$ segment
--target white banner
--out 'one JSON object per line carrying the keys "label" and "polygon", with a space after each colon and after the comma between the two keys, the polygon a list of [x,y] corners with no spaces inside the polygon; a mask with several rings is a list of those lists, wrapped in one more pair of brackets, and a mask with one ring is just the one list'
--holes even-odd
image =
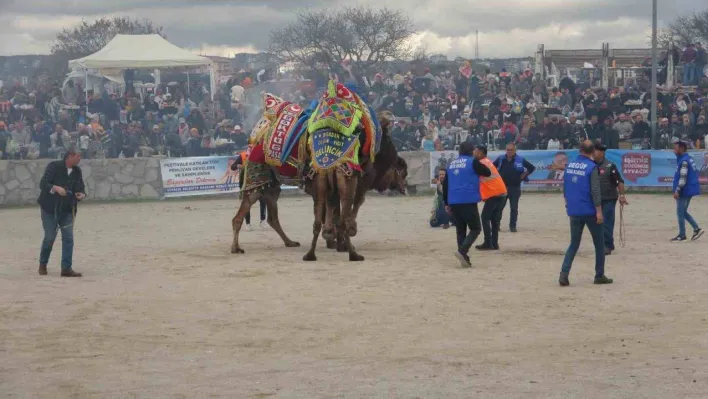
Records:
{"label": "white banner", "polygon": [[[228,193],[234,193],[239,191],[239,170],[232,171],[230,167],[237,158],[226,156],[210,156],[208,157],[194,157],[162,159],[160,163],[162,179],[163,195],[167,198],[202,195],[210,195]],[[282,185],[281,189],[295,189],[298,187]]]}

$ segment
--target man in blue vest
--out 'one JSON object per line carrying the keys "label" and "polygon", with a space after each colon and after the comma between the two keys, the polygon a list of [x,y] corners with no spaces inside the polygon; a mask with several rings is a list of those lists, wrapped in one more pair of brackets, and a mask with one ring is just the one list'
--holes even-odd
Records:
{"label": "man in blue vest", "polygon": [[501,155],[493,162],[501,176],[507,188],[507,198],[510,204],[510,221],[509,228],[512,233],[517,232],[518,209],[521,192],[521,183],[527,179],[527,177],[535,171],[535,166],[517,154],[516,153],[516,146],[513,142],[506,145],[506,155]]}
{"label": "man in blue vest", "polygon": [[677,207],[677,214],[679,230],[679,234],[670,241],[675,242],[683,242],[687,240],[685,228],[685,223],[687,220],[694,230],[691,240],[694,241],[703,236],[704,230],[699,227],[697,223],[688,212],[688,208],[693,197],[700,195],[700,187],[698,175],[698,169],[693,158],[687,152],[687,143],[680,141],[674,145],[674,152],[677,157],[677,167],[673,181],[673,196],[676,201]]}
{"label": "man in blue vest", "polygon": [[569,286],[569,273],[576,254],[579,248],[584,228],[586,225],[591,234],[595,250],[595,273],[594,284],[610,284],[614,281],[604,275],[605,258],[603,228],[603,221],[601,189],[598,169],[593,159],[594,145],[591,140],[586,140],[581,144],[579,156],[573,161],[567,164],[563,178],[564,183],[563,188],[567,213],[570,219],[571,242],[565,254],[558,283],[562,286]]}
{"label": "man in blue vest", "polygon": [[480,189],[480,176],[491,177],[491,170],[473,157],[474,145],[470,142],[463,142],[459,149],[459,156],[448,165],[446,177],[443,181],[443,199],[447,213],[455,218],[455,224],[457,235],[458,250],[455,255],[461,263],[462,267],[472,267],[468,252],[481,231],[481,222],[477,204],[482,201]]}

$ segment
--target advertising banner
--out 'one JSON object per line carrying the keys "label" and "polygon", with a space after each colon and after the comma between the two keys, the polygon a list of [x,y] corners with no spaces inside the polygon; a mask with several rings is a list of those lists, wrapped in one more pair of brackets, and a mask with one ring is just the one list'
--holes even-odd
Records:
{"label": "advertising banner", "polygon": [[[234,171],[230,168],[236,158],[227,156],[210,156],[208,157],[193,157],[164,159],[160,161],[162,180],[163,194],[165,198],[201,195],[209,195],[239,192],[239,170]],[[298,188],[291,186],[281,186],[282,189],[293,189]]]}
{"label": "advertising banner", "polygon": [[[673,177],[677,166],[675,154],[671,151],[613,150],[606,150],[606,158],[617,165],[628,187],[672,187]],[[520,151],[516,153],[535,166],[536,170],[528,177],[528,181],[523,185],[529,187],[553,187],[562,185],[565,165],[578,155],[578,150],[538,150],[536,151]],[[432,189],[436,187],[438,171],[446,168],[448,163],[457,156],[457,151],[438,151],[430,153],[431,174],[430,178]],[[694,158],[699,171],[699,178],[702,185],[708,185],[708,151],[690,151],[690,155]],[[493,161],[505,153],[501,151],[488,152],[488,157]]]}

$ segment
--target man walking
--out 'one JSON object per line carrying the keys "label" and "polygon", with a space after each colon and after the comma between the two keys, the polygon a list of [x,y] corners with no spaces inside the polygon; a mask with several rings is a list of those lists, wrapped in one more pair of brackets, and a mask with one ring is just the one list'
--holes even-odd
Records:
{"label": "man walking", "polygon": [[592,158],[594,150],[594,146],[591,140],[585,140],[580,146],[580,155],[566,166],[564,177],[564,195],[567,213],[570,219],[570,225],[571,241],[564,258],[558,284],[562,286],[569,286],[569,273],[574,259],[579,248],[584,228],[586,225],[591,234],[595,250],[595,273],[594,284],[610,284],[614,281],[604,275],[605,258],[602,226],[603,218],[601,203],[601,191],[598,171],[595,163]]}
{"label": "man walking", "polygon": [[479,211],[477,205],[482,199],[480,191],[480,176],[489,177],[492,173],[489,169],[473,157],[473,145],[469,142],[463,142],[459,149],[459,156],[448,165],[446,177],[443,181],[443,199],[447,213],[455,218],[455,223],[458,249],[455,254],[463,267],[472,267],[468,252],[481,231]]}
{"label": "man walking", "polygon": [[509,228],[512,233],[517,232],[518,209],[521,192],[521,183],[531,174],[535,171],[535,166],[517,154],[516,153],[516,146],[513,142],[506,145],[506,155],[501,155],[494,161],[494,165],[498,170],[507,189],[507,199],[510,205],[510,221]]}
{"label": "man walking", "polygon": [[40,275],[46,275],[48,262],[58,230],[61,230],[62,240],[61,277],[82,277],[81,273],[77,273],[72,269],[73,249],[74,244],[73,235],[73,225],[77,210],[77,203],[86,197],[84,184],[81,170],[78,165],[81,159],[81,154],[76,148],[69,148],[65,154],[63,160],[54,161],[48,164],[40,181],[40,194],[38,200],[40,207],[42,224],[44,231],[44,237],[41,247],[38,271]]}
{"label": "man walking", "polygon": [[484,235],[484,242],[480,245],[476,246],[476,250],[499,250],[498,239],[501,218],[506,201],[507,189],[498,171],[489,158],[487,158],[487,147],[481,145],[476,147],[474,154],[476,159],[491,171],[491,176],[480,178],[480,191],[482,199],[485,203],[482,211],[481,218]]}
{"label": "man walking", "polygon": [[677,236],[670,241],[675,242],[683,242],[687,240],[685,228],[685,223],[687,220],[694,230],[691,240],[694,241],[701,237],[704,232],[693,218],[688,212],[688,208],[693,197],[700,195],[700,186],[698,176],[698,169],[693,158],[687,152],[687,146],[686,142],[680,141],[674,145],[674,152],[677,157],[677,167],[673,181],[673,196],[676,201],[679,232]]}
{"label": "man walking", "polygon": [[608,161],[605,157],[606,147],[598,142],[595,146],[594,158],[599,174],[602,203],[603,223],[605,255],[610,255],[615,249],[613,233],[614,233],[615,217],[616,206],[618,198],[621,206],[628,205],[625,195],[624,181],[616,165]]}

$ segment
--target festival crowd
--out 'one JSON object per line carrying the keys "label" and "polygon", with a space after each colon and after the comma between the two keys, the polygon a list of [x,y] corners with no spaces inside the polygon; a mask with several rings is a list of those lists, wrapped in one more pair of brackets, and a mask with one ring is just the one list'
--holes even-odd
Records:
{"label": "festival crowd", "polygon": [[[457,70],[443,69],[433,74],[429,68],[378,74],[362,83],[374,109],[389,111],[397,118],[392,137],[400,151],[453,150],[466,141],[499,149],[512,142],[521,150],[575,148],[585,139],[600,141],[608,148],[652,148],[650,121],[651,97],[647,73],[607,90],[591,88],[598,78],[585,71],[574,81],[567,76],[562,78],[557,87],[550,87],[540,75],[527,70],[520,72],[476,72],[466,63]],[[260,101],[246,101],[249,92],[260,98],[264,76],[247,72],[231,78],[216,90],[215,101],[211,100],[206,85],[199,81],[158,86],[146,91],[136,91],[129,81],[122,96],[108,90],[84,92],[82,86],[71,81],[63,87],[42,81],[31,90],[19,84],[7,84],[0,88],[0,154],[3,159],[59,158],[71,145],[79,148],[85,158],[122,157],[162,155],[174,157],[231,154],[246,147],[251,126],[258,120]],[[658,148],[668,148],[673,141],[685,140],[694,148],[705,148],[707,135],[708,91],[700,74],[706,62],[706,51],[700,46],[688,46],[680,58],[685,84],[700,84],[659,90],[658,109],[660,119]],[[300,85],[289,85],[287,89],[275,94],[305,105],[316,97],[316,90],[306,90]],[[275,75],[276,82],[284,77]]]}
{"label": "festival crowd", "polygon": [[[548,87],[546,81],[529,70],[518,73],[510,73],[503,69],[500,73],[474,73],[467,65],[456,71],[445,70],[433,75],[428,67],[419,76],[412,73],[378,74],[374,77],[369,96],[376,108],[390,111],[398,118],[393,134],[396,144],[403,150],[453,150],[466,141],[502,150],[507,143],[514,143],[522,150],[576,148],[585,139],[602,142],[607,148],[652,148],[650,120],[651,116],[650,69],[635,78],[625,79],[620,86],[612,87],[607,90],[591,87],[593,80],[600,78],[586,73],[574,82],[567,76],[562,78],[557,87]],[[684,82],[690,84],[701,83],[701,86],[679,86],[667,91],[664,84],[658,91],[657,110],[659,114],[657,149],[665,149],[678,140],[690,142],[692,148],[706,148],[708,101],[706,79],[701,80],[692,71],[704,68],[706,53],[700,46],[697,53],[692,45],[684,51]]]}

